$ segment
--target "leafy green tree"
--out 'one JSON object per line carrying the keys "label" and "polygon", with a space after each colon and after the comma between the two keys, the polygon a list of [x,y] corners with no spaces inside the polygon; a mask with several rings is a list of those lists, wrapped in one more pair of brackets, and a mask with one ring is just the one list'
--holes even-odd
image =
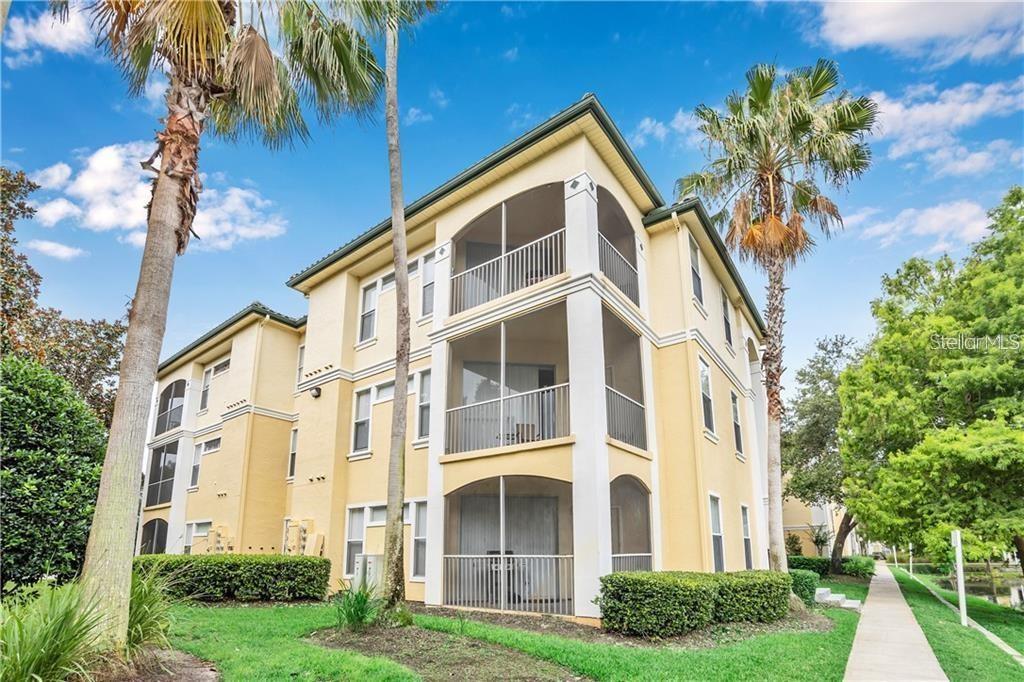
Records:
{"label": "leafy green tree", "polygon": [[868,170],[872,155],[864,137],[874,127],[878,105],[868,97],[854,97],[839,88],[840,76],[835,62],[821,59],[812,67],[796,69],[780,80],[775,65],[760,64],[748,71],[745,91],[727,96],[723,113],[703,104],[696,109],[700,132],[708,142],[709,162],[702,171],[680,179],[676,186],[680,198],[695,193],[720,207],[713,220],[726,231],[725,244],[768,274],[765,349],[762,360],[768,411],[768,442],[767,446],[769,557],[772,569],[787,570],[783,535],[781,458],[783,345],[785,272],[812,251],[814,241],[805,226],[813,221],[826,238],[843,223],[838,206],[819,189],[818,182],[839,190]]}
{"label": "leafy green tree", "polygon": [[[785,496],[795,498],[811,506],[824,504],[843,505],[844,496],[843,485],[845,474],[839,450],[838,429],[841,412],[839,389],[841,372],[856,356],[855,341],[849,337],[838,335],[817,340],[815,352],[804,367],[796,373],[796,392],[787,409],[782,439],[782,468],[786,476]],[[847,538],[858,524],[849,510],[845,510],[832,542],[831,565],[833,573],[841,572],[842,550]]]}
{"label": "leafy green tree", "polygon": [[[935,546],[936,528],[954,525],[970,531],[976,546],[1011,542],[1024,556],[1024,538],[1011,506],[1006,508],[1009,518],[996,507],[984,507],[981,498],[995,500],[1024,498],[1024,488],[1014,475],[984,475],[990,466],[998,470],[1014,457],[1001,449],[1019,447],[1013,436],[1024,414],[1024,188],[1011,187],[1001,204],[990,212],[990,230],[957,271],[952,260],[944,256],[933,262],[918,258],[908,260],[893,276],[883,278],[883,295],[871,305],[878,329],[862,359],[843,373],[840,388],[841,405],[840,446],[847,477],[845,484],[847,505],[857,518],[868,523],[874,536],[888,542],[913,541],[924,546],[927,535]],[[889,470],[895,463],[911,485],[933,490],[920,510],[894,504],[893,493],[882,496],[882,490],[897,491]],[[925,476],[942,456],[945,452],[945,472],[970,494],[958,495],[954,489],[941,492]],[[910,519],[906,515],[923,515],[932,529]],[[977,487],[967,482],[978,475]],[[976,510],[966,514],[965,505]]]}
{"label": "leafy green tree", "polygon": [[73,578],[81,568],[99,481],[105,442],[105,428],[69,383],[32,359],[8,353],[0,363],[0,523],[4,531],[0,535],[2,580],[23,584],[35,582],[45,575],[53,575],[62,581]]}
{"label": "leafy green tree", "polygon": [[36,359],[49,369],[69,381],[105,424],[110,424],[116,392],[118,367],[121,357],[126,326],[123,321],[67,319],[59,309],[39,306],[38,301],[42,279],[26,257],[16,247],[15,220],[31,218],[36,211],[29,202],[29,195],[38,188],[22,172],[0,167],[2,231],[0,235],[0,262],[2,266],[2,314],[0,318],[0,350],[4,354],[15,353]]}

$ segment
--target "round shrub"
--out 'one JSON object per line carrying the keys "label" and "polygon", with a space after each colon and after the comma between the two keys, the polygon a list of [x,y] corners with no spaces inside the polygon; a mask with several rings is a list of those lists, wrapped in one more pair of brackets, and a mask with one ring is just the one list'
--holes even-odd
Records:
{"label": "round shrub", "polygon": [[792,592],[798,596],[805,604],[810,605],[814,604],[815,593],[819,585],[820,578],[818,572],[802,569],[798,569],[790,568],[789,573],[792,580]]}
{"label": "round shrub", "polygon": [[77,574],[82,564],[99,483],[105,447],[106,433],[102,423],[68,383],[33,360],[7,355],[0,362],[0,516],[2,555],[0,566],[4,580],[27,585],[51,574],[59,581],[69,580]]}

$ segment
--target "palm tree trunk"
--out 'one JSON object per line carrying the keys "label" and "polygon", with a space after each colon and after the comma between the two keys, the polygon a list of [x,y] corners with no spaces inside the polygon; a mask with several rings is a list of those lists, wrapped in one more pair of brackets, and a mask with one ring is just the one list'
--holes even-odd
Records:
{"label": "palm tree trunk", "polygon": [[[97,499],[82,572],[83,587],[95,600],[101,617],[99,641],[107,651],[121,653],[126,642],[132,566],[140,489],[141,461],[147,438],[146,430],[164,333],[176,254],[183,253],[196,207],[197,193],[194,176],[205,112],[204,99],[195,87],[189,88],[173,77],[167,94],[168,112],[166,128],[157,135],[161,160],[148,212],[147,235],[135,294],[131,306],[126,340],[120,367],[118,388]],[[142,165],[150,167],[151,159]]]}
{"label": "palm tree trunk", "polygon": [[387,606],[393,606],[405,599],[404,540],[403,509],[405,486],[405,461],[408,393],[407,386],[410,346],[410,314],[409,310],[407,253],[399,130],[397,80],[398,34],[397,20],[392,17],[386,28],[386,97],[385,110],[390,182],[392,233],[397,313],[396,318],[396,369],[388,469],[387,510],[386,518],[384,596]]}
{"label": "palm tree trunk", "polygon": [[844,546],[847,538],[856,526],[857,522],[848,511],[844,511],[839,527],[836,532],[831,552],[830,565],[830,571],[834,574],[840,574],[842,566],[842,555]]}
{"label": "palm tree trunk", "polygon": [[781,389],[784,312],[784,264],[780,258],[775,258],[768,266],[768,289],[767,293],[765,350],[762,361],[765,379],[768,419],[767,467],[768,499],[769,565],[772,570],[786,571],[788,567],[785,550],[782,507],[781,424],[783,409]]}

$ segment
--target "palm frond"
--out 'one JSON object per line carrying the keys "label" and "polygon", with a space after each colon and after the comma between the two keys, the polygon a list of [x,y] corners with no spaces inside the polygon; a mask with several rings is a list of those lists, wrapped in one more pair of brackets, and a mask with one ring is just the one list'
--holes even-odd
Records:
{"label": "palm frond", "polygon": [[759,64],[748,70],[746,77],[748,88],[746,97],[752,112],[756,113],[766,110],[770,104],[777,71],[774,64]]}
{"label": "palm frond", "polygon": [[174,0],[147,0],[143,5],[135,22],[127,33],[125,49],[132,51],[152,45],[155,52],[172,64],[177,76],[185,80],[211,81],[215,79],[220,65],[228,50],[230,37],[227,18],[221,3],[216,0],[191,0],[185,3]]}
{"label": "palm frond", "polygon": [[253,25],[244,25],[240,29],[227,55],[223,78],[224,84],[229,90],[234,105],[244,111],[247,118],[268,126],[272,126],[279,110],[282,95],[277,74],[277,61],[263,35]]}

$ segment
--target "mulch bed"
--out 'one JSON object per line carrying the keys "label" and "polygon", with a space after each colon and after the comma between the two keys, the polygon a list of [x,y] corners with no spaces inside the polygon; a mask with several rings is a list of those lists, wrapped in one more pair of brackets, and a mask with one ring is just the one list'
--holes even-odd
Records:
{"label": "mulch bed", "polygon": [[416,613],[456,618],[460,616],[470,620],[516,629],[608,644],[642,647],[675,647],[691,649],[709,648],[740,641],[758,635],[782,632],[828,632],[834,625],[832,620],[813,610],[793,611],[784,619],[771,623],[735,623],[715,625],[707,629],[659,640],[651,640],[608,632],[598,628],[551,616],[535,616],[429,607],[411,602],[407,606]]}
{"label": "mulch bed", "polygon": [[371,656],[382,656],[406,666],[414,671],[427,682],[447,680],[487,680],[558,681],[583,679],[562,667],[501,646],[465,637],[409,626],[405,627],[373,627],[358,633],[341,630],[327,630],[314,634],[313,639],[323,646],[340,648]]}
{"label": "mulch bed", "polygon": [[99,682],[170,682],[175,681],[198,682],[214,682],[220,679],[220,675],[211,663],[202,660],[184,652],[172,649],[149,648],[140,655],[131,669],[120,665],[108,667],[93,673],[93,679]]}

